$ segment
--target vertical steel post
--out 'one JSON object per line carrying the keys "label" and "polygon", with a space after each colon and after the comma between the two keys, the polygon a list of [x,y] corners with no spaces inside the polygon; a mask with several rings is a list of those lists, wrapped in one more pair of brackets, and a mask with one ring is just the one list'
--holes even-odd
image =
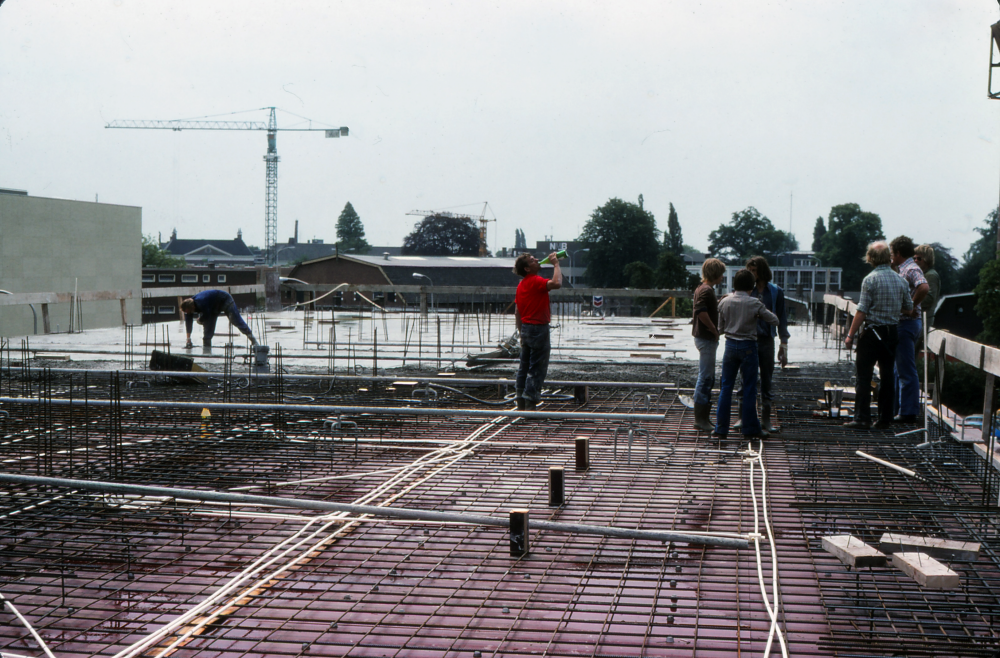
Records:
{"label": "vertical steel post", "polygon": [[511,557],[522,557],[527,555],[529,551],[529,510],[525,509],[510,510],[510,553]]}
{"label": "vertical steel post", "polygon": [[565,474],[564,467],[558,466],[549,467],[549,507],[558,507],[563,505],[565,496]]}
{"label": "vertical steel post", "polygon": [[575,438],[575,451],[576,471],[584,471],[588,470],[590,466],[589,445],[589,437],[579,436]]}

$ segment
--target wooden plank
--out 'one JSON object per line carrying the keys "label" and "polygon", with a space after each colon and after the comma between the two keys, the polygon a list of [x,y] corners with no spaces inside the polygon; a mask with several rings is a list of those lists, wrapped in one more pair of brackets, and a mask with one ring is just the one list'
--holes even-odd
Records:
{"label": "wooden plank", "polygon": [[657,339],[671,339],[674,337],[673,334],[669,334],[651,333],[648,338]]}
{"label": "wooden plank", "polygon": [[945,354],[965,363],[980,369],[982,364],[983,354],[983,345],[958,336],[949,336],[946,342]]}
{"label": "wooden plank", "polygon": [[43,323],[43,333],[47,334],[51,333],[50,317],[49,313],[48,304],[41,304]]}
{"label": "wooden plank", "polygon": [[980,543],[957,541],[925,536],[913,536],[890,533],[884,533],[880,539],[879,548],[883,553],[910,552],[921,552],[934,557],[945,559],[952,559],[964,561],[974,561],[978,558]]}
{"label": "wooden plank", "polygon": [[928,332],[927,344],[929,349],[936,354],[940,354],[941,344],[950,334],[947,332],[940,330],[932,330]]}
{"label": "wooden plank", "polygon": [[121,299],[120,302],[121,317],[123,326],[127,325],[126,301],[125,299]]}
{"label": "wooden plank", "polygon": [[960,579],[958,574],[932,557],[923,553],[915,552],[899,552],[892,555],[892,563],[922,586],[933,589],[940,589],[951,590],[960,588]]}
{"label": "wooden plank", "polygon": [[206,290],[218,289],[223,290],[232,295],[258,293],[263,294],[265,290],[264,284],[255,284],[251,285],[231,286],[198,286],[176,287],[158,287],[142,288],[142,299],[174,297],[188,298]]}
{"label": "wooden plank", "polygon": [[859,539],[850,535],[840,535],[836,536],[822,537],[822,548],[832,554],[847,566],[860,568],[867,567],[884,567],[887,562],[887,556],[883,553]]}
{"label": "wooden plank", "polygon": [[995,376],[1000,376],[1000,349],[988,346],[986,346],[984,351],[983,368],[986,372]]}

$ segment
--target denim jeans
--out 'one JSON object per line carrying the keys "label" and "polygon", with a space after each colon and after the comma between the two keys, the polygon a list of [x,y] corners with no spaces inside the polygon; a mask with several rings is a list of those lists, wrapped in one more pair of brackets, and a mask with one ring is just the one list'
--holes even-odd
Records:
{"label": "denim jeans", "polygon": [[718,340],[713,340],[695,337],[694,341],[699,353],[699,370],[694,392],[694,403],[701,405],[709,405],[711,401],[711,392],[715,382],[715,371]]}
{"label": "denim jeans", "polygon": [[716,433],[722,436],[728,435],[733,390],[737,371],[741,373],[742,385],[742,423],[741,432],[746,435],[753,435],[759,433],[761,428],[756,408],[756,398],[758,363],[757,340],[732,340],[727,337],[722,363],[720,393],[716,416]]}
{"label": "denim jeans", "polygon": [[[775,365],[775,339],[770,336],[758,335],[757,343],[759,374],[759,389],[762,403],[766,405],[771,403],[773,399],[773,376]],[[741,400],[742,405],[742,385],[737,384],[735,388],[737,398]]]}
{"label": "denim jeans", "polygon": [[898,342],[895,355],[894,382],[895,387],[894,410],[901,415],[919,415],[921,411],[920,404],[920,383],[916,365],[915,351],[917,339],[922,334],[922,322],[920,318],[907,318],[899,321],[897,330],[898,334]]}
{"label": "denim jeans", "polygon": [[536,325],[523,323],[520,329],[520,363],[516,378],[516,389],[524,399],[539,402],[541,397],[541,392],[547,372],[550,353],[550,342],[549,325]]}

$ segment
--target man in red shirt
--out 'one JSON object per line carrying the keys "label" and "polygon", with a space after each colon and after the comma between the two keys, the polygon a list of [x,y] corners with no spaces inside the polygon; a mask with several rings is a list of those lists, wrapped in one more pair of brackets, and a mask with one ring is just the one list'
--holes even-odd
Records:
{"label": "man in red shirt", "polygon": [[516,402],[518,410],[533,410],[540,400],[542,387],[547,373],[550,350],[549,324],[551,316],[548,291],[561,288],[562,276],[557,254],[552,252],[547,258],[554,268],[551,280],[538,276],[541,266],[537,258],[525,252],[515,260],[514,273],[523,278],[516,290],[515,324],[520,336],[520,363],[516,379]]}

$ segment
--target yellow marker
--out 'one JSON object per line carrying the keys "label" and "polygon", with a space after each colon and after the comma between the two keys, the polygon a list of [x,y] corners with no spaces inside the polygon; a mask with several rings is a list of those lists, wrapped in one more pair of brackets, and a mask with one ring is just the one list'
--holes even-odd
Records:
{"label": "yellow marker", "polygon": [[201,413],[201,417],[204,419],[208,419],[211,418],[211,413],[209,409],[208,408],[204,408]]}

